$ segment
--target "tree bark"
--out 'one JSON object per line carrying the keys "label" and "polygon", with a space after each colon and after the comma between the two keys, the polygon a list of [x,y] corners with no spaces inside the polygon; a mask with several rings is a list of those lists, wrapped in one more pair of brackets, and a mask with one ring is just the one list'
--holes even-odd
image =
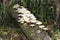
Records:
{"label": "tree bark", "polygon": [[60,0],[56,0],[57,9],[56,14],[57,18],[56,19],[56,24],[57,28],[60,28]]}

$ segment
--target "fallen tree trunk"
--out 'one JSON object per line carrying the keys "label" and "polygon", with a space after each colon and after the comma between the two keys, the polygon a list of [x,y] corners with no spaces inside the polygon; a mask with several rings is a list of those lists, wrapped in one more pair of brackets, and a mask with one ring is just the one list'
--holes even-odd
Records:
{"label": "fallen tree trunk", "polygon": [[[16,17],[16,21],[19,22],[20,27],[21,27],[26,35],[29,39],[30,40],[52,40],[48,34],[47,34],[45,30],[46,30],[48,29],[43,27],[45,26],[41,25],[43,23],[37,20],[36,19],[34,15],[24,7],[17,4],[13,6],[14,13],[12,15],[15,19]],[[16,14],[17,14],[17,15],[16,16]]]}

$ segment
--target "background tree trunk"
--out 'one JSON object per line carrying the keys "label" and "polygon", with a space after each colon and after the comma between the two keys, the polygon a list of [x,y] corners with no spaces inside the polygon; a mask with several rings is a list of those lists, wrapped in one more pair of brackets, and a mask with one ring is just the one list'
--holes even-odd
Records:
{"label": "background tree trunk", "polygon": [[56,21],[56,25],[59,29],[60,27],[60,0],[58,0],[56,1],[57,5],[56,3],[57,7],[57,8],[56,17],[57,15]]}

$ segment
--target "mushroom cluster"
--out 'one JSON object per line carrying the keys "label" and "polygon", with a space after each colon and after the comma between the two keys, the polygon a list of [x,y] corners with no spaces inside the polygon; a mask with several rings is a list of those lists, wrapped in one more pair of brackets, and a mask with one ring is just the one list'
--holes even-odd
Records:
{"label": "mushroom cluster", "polygon": [[20,4],[15,4],[13,7],[14,12],[17,13],[17,17],[16,18],[18,23],[22,24],[22,28],[23,26],[25,30],[30,29],[29,31],[32,32],[30,34],[31,40],[50,40],[51,39],[46,32],[45,32],[40,29],[47,30],[49,29],[47,28],[43,25],[42,26],[42,22],[37,20],[35,16],[26,8],[23,6],[18,5]]}
{"label": "mushroom cluster", "polygon": [[[38,21],[34,15],[28,10],[24,7],[19,5],[20,4],[17,4],[13,6],[14,11],[19,14],[16,16],[18,16],[17,21],[17,22],[21,22],[19,23],[24,24],[29,23],[30,25],[28,26],[32,26],[32,27],[36,25],[38,25],[38,27],[44,29],[45,30],[49,29],[44,27],[46,26],[42,25],[41,26],[42,22]],[[31,23],[32,23],[32,24],[31,25]]]}

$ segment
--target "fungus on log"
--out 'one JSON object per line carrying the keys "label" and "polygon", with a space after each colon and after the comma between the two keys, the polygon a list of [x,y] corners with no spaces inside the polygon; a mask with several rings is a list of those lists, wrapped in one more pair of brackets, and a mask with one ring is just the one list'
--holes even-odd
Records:
{"label": "fungus on log", "polygon": [[49,29],[47,28],[43,25],[42,26],[42,22],[38,21],[34,15],[27,9],[25,7],[21,6],[18,4],[17,4],[13,6],[14,14],[18,14],[17,15],[13,15],[13,18],[14,16],[21,27],[25,32],[25,35],[26,33],[29,38],[30,36],[30,40],[52,40],[45,31]]}

